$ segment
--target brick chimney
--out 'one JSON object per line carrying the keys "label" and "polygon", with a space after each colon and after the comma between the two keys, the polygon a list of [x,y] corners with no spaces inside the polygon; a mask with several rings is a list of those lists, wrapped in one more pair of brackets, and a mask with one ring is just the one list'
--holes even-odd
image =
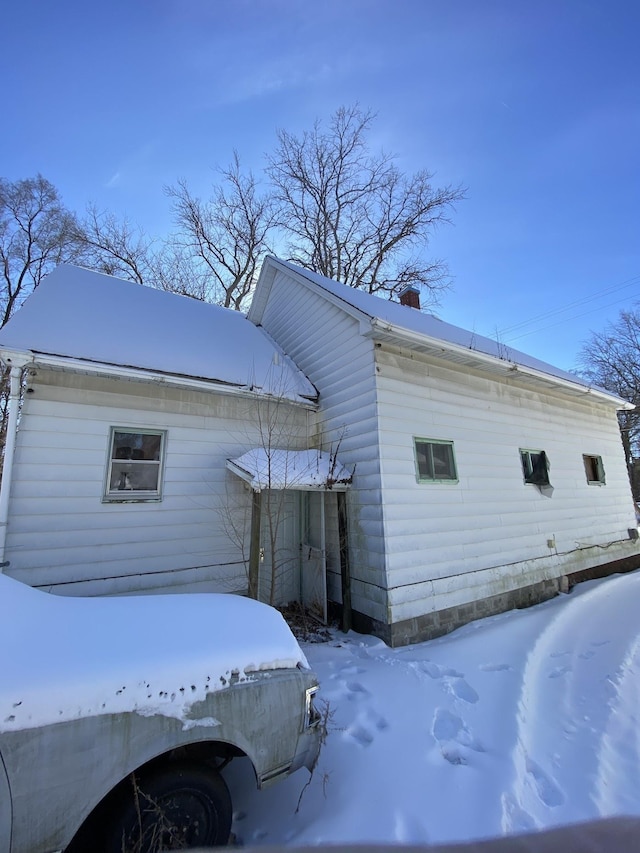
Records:
{"label": "brick chimney", "polygon": [[400,291],[399,298],[401,304],[415,309],[420,310],[420,290],[418,286],[413,284],[408,284]]}

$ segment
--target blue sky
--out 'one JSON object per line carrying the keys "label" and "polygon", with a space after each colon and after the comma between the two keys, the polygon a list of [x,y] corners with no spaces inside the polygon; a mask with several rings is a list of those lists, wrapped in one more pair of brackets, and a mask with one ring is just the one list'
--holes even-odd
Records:
{"label": "blue sky", "polygon": [[356,102],[378,113],[371,142],[397,154],[405,172],[429,168],[438,184],[465,184],[468,194],[454,213],[454,224],[435,233],[430,253],[448,261],[455,284],[442,301],[440,317],[570,369],[583,341],[638,298],[640,288],[640,5],[632,0],[282,0],[111,0],[104,2],[9,0],[3,11],[3,44],[0,61],[3,89],[0,174],[12,180],[41,173],[57,186],[68,206],[81,212],[88,201],[140,223],[151,234],[165,234],[171,227],[170,207],[162,188],[184,176],[195,192],[207,196],[216,165],[226,165],[236,147],[244,164],[260,172],[264,153],[273,149],[277,127],[298,133],[340,106]]}

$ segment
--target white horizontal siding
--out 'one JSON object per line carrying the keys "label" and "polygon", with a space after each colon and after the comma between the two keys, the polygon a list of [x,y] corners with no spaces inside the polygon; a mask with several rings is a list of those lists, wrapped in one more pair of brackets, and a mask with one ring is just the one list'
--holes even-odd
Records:
{"label": "white horizontal siding", "polygon": [[[466,574],[424,581],[393,588],[389,592],[389,607],[391,622],[398,622],[451,607],[463,605],[489,596],[498,595],[568,573],[594,567],[602,563],[602,550],[595,546],[582,550],[578,550],[569,555],[557,555],[511,564],[507,567],[494,567]],[[629,543],[616,543],[607,549],[607,559],[612,561],[629,556]]]}
{"label": "white horizontal siding", "polygon": [[[240,481],[226,470],[226,461],[265,441],[256,421],[254,400],[159,388],[156,398],[147,385],[39,371],[27,396],[18,432],[11,495],[7,542],[8,573],[34,585],[52,585],[79,594],[133,591],[144,588],[189,587],[235,591],[246,588],[246,572],[243,560],[249,553],[229,533],[229,512],[235,513],[237,523],[246,520],[245,532],[248,542],[249,494]],[[111,426],[154,428],[167,430],[162,501],[102,503]],[[282,416],[289,446],[305,446],[308,412],[283,403]]]}
{"label": "white horizontal siding", "polygon": [[[510,584],[520,574],[520,583],[533,582],[511,565],[543,560],[549,577],[565,570],[562,556],[595,545],[605,548],[628,538],[628,528],[636,525],[616,417],[612,410],[585,400],[566,401],[556,396],[537,394],[514,385],[492,380],[391,351],[377,350],[381,460],[390,597],[393,604],[406,586],[418,612],[431,612],[436,589],[429,581],[438,582],[439,607],[454,606],[465,594],[449,598],[442,586],[446,578],[461,577],[456,589],[473,589],[476,597],[497,594],[479,579],[484,571],[498,569]],[[413,443],[413,436],[453,441],[458,477],[457,483],[417,483]],[[523,481],[519,448],[544,449],[550,462],[551,497]],[[582,454],[602,455],[607,485],[596,486],[586,483]],[[395,607],[393,619],[407,618],[405,607],[402,618]],[[609,552],[601,550],[601,559],[614,559]],[[637,546],[627,543],[621,549],[626,553]]]}
{"label": "white horizontal siding", "polygon": [[353,485],[347,496],[352,578],[352,604],[354,609],[386,622],[385,598],[378,593],[385,584],[384,539],[378,453],[375,372],[372,342],[360,336],[358,323],[346,313],[284,273],[277,272],[262,320],[263,325],[319,390],[320,412],[317,417],[316,430],[319,444],[326,450],[337,447],[341,461],[356,470]]}

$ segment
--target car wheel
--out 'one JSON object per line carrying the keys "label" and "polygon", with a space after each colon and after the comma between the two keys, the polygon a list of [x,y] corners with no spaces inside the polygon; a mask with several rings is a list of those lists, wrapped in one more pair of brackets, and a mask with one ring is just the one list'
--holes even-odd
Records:
{"label": "car wheel", "polygon": [[231,799],[225,782],[215,770],[203,765],[191,763],[174,763],[144,774],[132,776],[117,806],[110,816],[106,826],[108,832],[105,853],[154,853],[165,850],[226,845],[229,839],[232,819]]}

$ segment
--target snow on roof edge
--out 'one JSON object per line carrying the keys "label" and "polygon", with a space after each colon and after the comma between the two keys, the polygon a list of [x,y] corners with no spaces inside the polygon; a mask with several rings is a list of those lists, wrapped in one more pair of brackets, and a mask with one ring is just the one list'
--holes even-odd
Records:
{"label": "snow on roof edge", "polygon": [[[434,315],[411,308],[335,281],[312,271],[274,256],[268,256],[264,263],[273,262],[287,272],[298,276],[348,306],[349,313],[354,312],[369,319],[374,326],[375,321],[390,324],[389,333],[402,336],[403,332],[442,344],[449,344],[452,349],[470,350],[501,363],[512,364],[539,373],[562,384],[568,382],[587,390],[592,390],[612,401],[621,404],[626,409],[634,406],[630,402],[600,386],[588,382],[577,375],[494,340],[439,319]],[[441,328],[428,331],[420,327],[431,323]],[[378,310],[373,300],[379,303],[385,310]],[[445,330],[448,334],[438,334]]]}
{"label": "snow on roof edge", "polygon": [[324,490],[345,490],[352,482],[354,473],[345,467],[335,455],[317,449],[297,450],[282,448],[272,448],[256,447],[247,451],[237,458],[227,460],[227,468],[247,482],[255,492],[263,489]]}
{"label": "snow on roof edge", "polygon": [[0,332],[0,350],[7,356],[57,360],[68,365],[75,361],[119,375],[131,370],[137,377],[157,374],[174,384],[188,385],[199,384],[281,397],[306,406],[317,403],[317,389],[280,347],[242,313],[72,265],[60,265],[44,279]]}

